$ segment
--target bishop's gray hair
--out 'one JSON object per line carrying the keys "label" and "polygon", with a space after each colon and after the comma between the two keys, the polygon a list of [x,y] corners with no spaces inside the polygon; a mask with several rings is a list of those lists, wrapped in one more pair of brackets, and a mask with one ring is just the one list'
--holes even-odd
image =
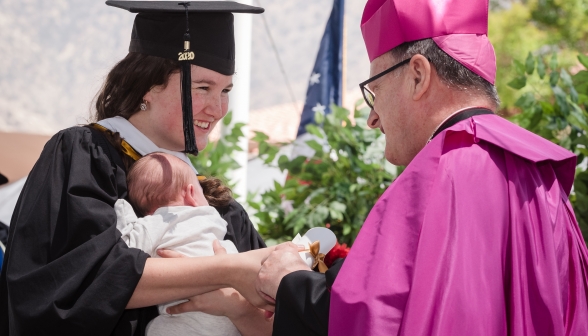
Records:
{"label": "bishop's gray hair", "polygon": [[495,108],[500,107],[500,101],[495,86],[480,76],[471,71],[446,53],[441,49],[437,45],[431,38],[404,43],[391,50],[389,53],[395,60],[400,61],[411,57],[418,54],[425,56],[434,66],[442,82],[454,89],[462,91],[469,91],[473,94],[482,95],[495,104]]}

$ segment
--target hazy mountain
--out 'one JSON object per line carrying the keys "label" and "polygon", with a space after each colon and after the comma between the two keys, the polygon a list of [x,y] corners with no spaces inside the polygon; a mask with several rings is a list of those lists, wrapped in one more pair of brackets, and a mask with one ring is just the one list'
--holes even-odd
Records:
{"label": "hazy mountain", "polygon": [[[42,133],[53,133],[60,129],[86,121],[89,115],[91,101],[101,84],[108,70],[126,54],[134,15],[105,5],[103,0],[0,0],[0,130]],[[303,100],[309,76],[332,4],[332,0],[259,0],[261,6],[266,8],[265,16],[277,47],[297,100]],[[253,25],[251,96],[251,108],[256,109],[291,101],[289,94],[260,16],[253,16]],[[348,0],[346,4],[348,35],[348,69],[347,86],[348,90],[354,89],[360,81],[368,77],[369,65],[359,29],[359,24],[365,0]]]}

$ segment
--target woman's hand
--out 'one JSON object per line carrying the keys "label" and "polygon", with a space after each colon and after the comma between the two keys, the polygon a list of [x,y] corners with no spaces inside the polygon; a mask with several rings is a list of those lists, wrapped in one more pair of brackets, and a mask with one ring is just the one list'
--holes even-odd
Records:
{"label": "woman's hand", "polygon": [[[273,328],[273,316],[264,310],[253,307],[239,292],[232,288],[222,288],[214,291],[194,296],[188,299],[188,301],[167,309],[168,314],[179,314],[192,311],[197,311],[212,315],[228,317],[243,336],[250,336],[271,335]],[[215,256],[228,253],[221,245],[219,241],[215,240],[212,245]],[[172,253],[163,252],[167,256],[180,258],[184,255],[171,251]]]}
{"label": "woman's hand", "polygon": [[[235,289],[253,305],[261,309],[274,312],[273,302],[261,296],[254,286],[262,263],[268,257],[275,247],[269,248],[259,249],[237,254],[230,255],[231,261],[231,276],[227,280]],[[180,258],[187,257],[182,254],[174,251],[162,249],[157,251],[158,255],[163,258]],[[196,307],[200,307],[198,303],[189,301],[174,307],[179,307],[185,311],[193,311]],[[225,255],[226,251],[220,244],[218,240],[213,241],[213,249],[216,255]],[[199,296],[209,294],[216,291],[211,292],[192,297],[196,300]]]}
{"label": "woman's hand", "polygon": [[[187,256],[181,253],[172,250],[166,249],[159,249],[158,251],[157,249],[157,254],[162,258],[188,258]],[[226,249],[220,244],[219,240],[215,239],[213,242],[213,250],[215,255],[227,254]]]}
{"label": "woman's hand", "polygon": [[[231,288],[223,288],[188,298],[189,301],[167,308],[167,313],[172,314],[178,314],[186,312],[197,311],[217,316],[226,316],[230,318],[238,316],[243,309],[244,304],[250,305],[237,291]],[[157,250],[158,255],[163,258],[185,258],[187,256],[175,251],[165,249]],[[226,250],[221,246],[219,240],[213,240],[213,248],[215,255],[226,254]]]}
{"label": "woman's hand", "polygon": [[216,316],[225,316],[233,320],[241,317],[246,311],[251,306],[248,301],[233,288],[224,288],[188,298],[189,301],[167,308],[167,313],[172,314],[178,314],[188,312],[197,311]]}
{"label": "woman's hand", "polygon": [[180,253],[172,250],[164,249],[159,249],[158,251],[157,249],[157,254],[162,258],[189,258],[183,254]]}
{"label": "woman's hand", "polygon": [[178,314],[187,312],[198,311],[212,315],[228,317],[237,328],[243,336],[250,336],[271,335],[273,327],[273,317],[265,315],[266,311],[254,307],[238,292],[232,288],[224,288],[189,298],[189,301],[167,308],[168,314]]}
{"label": "woman's hand", "polygon": [[241,293],[252,305],[261,309],[270,311],[274,311],[273,303],[267,301],[261,297],[255,287],[255,283],[263,261],[268,257],[275,247],[269,247],[267,248],[254,250],[233,255],[229,255],[231,266],[229,267],[232,271],[227,280],[231,286]]}
{"label": "woman's hand", "polygon": [[[228,270],[226,279],[223,279],[229,286],[234,288],[254,306],[267,311],[274,312],[274,302],[263,297],[255,288],[255,284],[261,265],[275,248],[275,246],[236,254],[231,254],[227,259],[227,264],[221,265]],[[185,258],[184,254],[169,250],[157,250],[157,254],[163,258]],[[220,244],[218,240],[215,240],[212,245],[215,255],[225,255],[227,252]],[[186,311],[190,311],[189,300],[186,307]]]}

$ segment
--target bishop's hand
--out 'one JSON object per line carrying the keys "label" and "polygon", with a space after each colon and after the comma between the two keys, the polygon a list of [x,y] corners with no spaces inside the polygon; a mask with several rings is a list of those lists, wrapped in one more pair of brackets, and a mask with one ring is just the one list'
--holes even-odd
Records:
{"label": "bishop's hand", "polygon": [[256,281],[256,288],[260,296],[264,297],[267,303],[274,305],[279,285],[283,277],[290,273],[301,270],[312,271],[299,255],[299,246],[293,243],[284,243],[275,247],[275,248],[263,262]]}

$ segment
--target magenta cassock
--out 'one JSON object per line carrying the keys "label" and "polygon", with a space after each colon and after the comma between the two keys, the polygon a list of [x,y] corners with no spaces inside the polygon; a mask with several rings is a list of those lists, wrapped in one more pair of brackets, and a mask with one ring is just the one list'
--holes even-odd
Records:
{"label": "magenta cassock", "polygon": [[588,253],[568,198],[572,186],[576,162],[574,154],[497,116],[481,115],[465,120],[442,132],[420,152],[401,175],[385,192],[371,211],[352,248],[332,288],[330,308],[329,335],[588,335]]}

